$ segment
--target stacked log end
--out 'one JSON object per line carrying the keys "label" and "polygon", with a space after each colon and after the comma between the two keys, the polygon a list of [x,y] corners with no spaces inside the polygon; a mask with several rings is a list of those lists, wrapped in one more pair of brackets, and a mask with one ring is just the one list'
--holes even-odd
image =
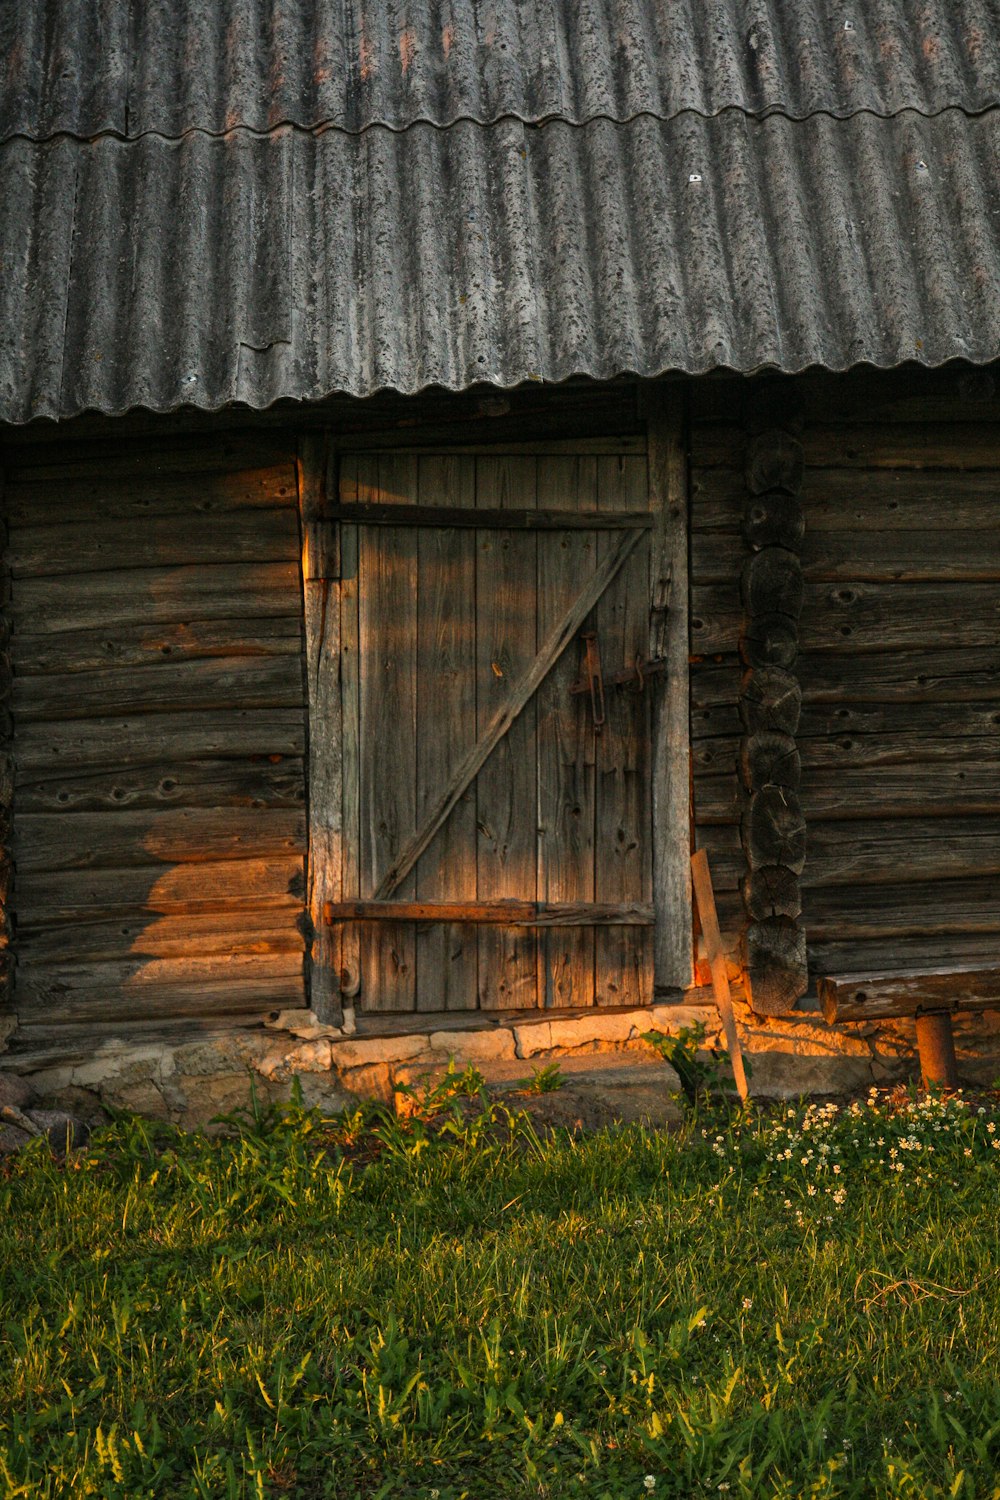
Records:
{"label": "stacked log end", "polygon": [[746,494],[742,523],[745,556],[742,574],[743,624],[740,645],[744,671],[739,698],[743,731],[738,759],[742,794],[741,836],[746,862],[742,891],[745,913],[744,962],[751,1009],[762,1015],[781,1015],[792,1009],[807,987],[806,939],[801,923],[800,875],[805,863],[805,823],[798,795],[801,766],[795,739],[801,706],[801,692],[794,674],[803,591],[800,555],[804,531],[802,504],[803,456],[794,410],[766,397],[751,416],[745,472]]}
{"label": "stacked log end", "polygon": [[[9,1017],[13,985],[13,960],[10,909],[12,896],[13,870],[11,846],[14,763],[12,751],[12,718],[11,709],[12,675],[10,652],[10,576],[7,561],[7,526],[5,513],[0,513],[0,1051],[7,1031],[4,1023]],[[3,498],[2,472],[0,474],[0,504]]]}

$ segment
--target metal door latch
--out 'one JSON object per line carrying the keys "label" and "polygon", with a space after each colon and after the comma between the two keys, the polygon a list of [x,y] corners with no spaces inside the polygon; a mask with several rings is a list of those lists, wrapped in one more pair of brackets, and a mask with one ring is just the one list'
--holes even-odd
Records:
{"label": "metal door latch", "polygon": [[[606,720],[605,701],[605,679],[603,675],[598,636],[596,632],[587,632],[580,637],[585,647],[582,673],[570,687],[571,694],[590,693],[595,731],[599,732]],[[647,678],[664,670],[667,662],[661,658],[650,659],[637,652],[631,665],[606,679],[608,685],[618,687],[634,684],[639,692],[644,692]]]}

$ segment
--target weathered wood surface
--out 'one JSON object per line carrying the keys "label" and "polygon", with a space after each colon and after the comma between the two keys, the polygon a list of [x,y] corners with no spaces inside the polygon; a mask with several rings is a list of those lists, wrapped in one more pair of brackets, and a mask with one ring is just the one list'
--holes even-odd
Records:
{"label": "weathered wood surface", "polygon": [[692,419],[698,423],[739,420],[751,422],[759,402],[787,423],[789,399],[794,403],[792,415],[798,429],[802,422],[874,426],[890,423],[959,423],[1000,420],[1000,388],[991,371],[950,366],[934,369],[909,366],[892,372],[861,367],[839,374],[814,370],[788,379],[767,374],[749,379],[738,377],[696,382],[692,389]]}
{"label": "weathered wood surface", "polygon": [[706,952],[710,965],[716,1005],[722,1020],[735,1084],[741,1099],[745,1099],[749,1092],[740,1042],[736,1026],[729,983],[725,950],[719,927],[708,860],[704,850],[699,850],[691,857],[693,888],[697,903],[700,924],[705,940]]}
{"label": "weathered wood surface", "polygon": [[126,569],[50,578],[21,578],[12,601],[11,614],[14,630],[42,634],[139,624],[174,624],[188,617],[199,619],[230,619],[237,612],[245,618],[288,616],[301,607],[298,557],[283,562],[231,563]]}
{"label": "weathered wood surface", "polygon": [[[470,531],[435,525],[417,531],[418,566],[416,822],[423,823],[437,789],[477,739],[476,602],[474,588],[477,538]],[[478,946],[476,934],[457,924],[416,933],[417,1010],[458,1010],[475,1008],[478,988]],[[476,788],[468,788],[416,863],[415,893],[418,899],[476,900]],[[476,463],[467,456],[421,456],[418,460],[418,508],[422,513],[471,514],[476,504]]]}
{"label": "weathered wood surface", "polygon": [[792,495],[799,493],[803,480],[804,460],[802,443],[781,427],[775,427],[760,433],[751,440],[744,462],[744,476],[747,488],[751,495],[758,495],[774,489],[780,489]]}
{"label": "weathered wood surface", "polygon": [[47,484],[50,492],[60,493],[68,482],[83,482],[98,488],[116,480],[155,488],[166,480],[186,483],[195,495],[208,475],[216,476],[211,483],[226,482],[226,476],[267,468],[282,467],[288,476],[290,500],[294,503],[294,479],[287,431],[271,434],[256,432],[229,433],[184,431],[185,423],[175,424],[184,437],[164,433],[170,423],[158,413],[145,428],[126,436],[122,419],[99,423],[89,438],[82,435],[86,424],[49,425],[45,432],[29,428],[5,434],[7,480],[12,490],[26,483]]}
{"label": "weathered wood surface", "polygon": [[341,1024],[339,949],[321,918],[325,902],[341,897],[342,853],[342,736],[340,667],[341,661],[339,574],[339,532],[331,533],[325,524],[331,456],[326,440],[309,435],[300,441],[297,474],[302,547],[302,573],[307,699],[310,729],[308,744],[308,850],[307,873],[308,908],[312,927],[307,974],[311,1008],[324,1024]]}
{"label": "weathered wood surface", "polygon": [[[809,535],[815,539],[827,532],[870,535],[891,531],[934,531],[946,516],[948,528],[960,533],[986,530],[995,507],[996,481],[993,472],[956,473],[947,471],[867,470],[810,467],[808,478]],[[743,477],[737,470],[701,469],[692,475],[693,538],[709,532],[737,532],[748,507]],[[771,496],[759,497],[770,506]]]}
{"label": "weathered wood surface", "polygon": [[[954,431],[942,424],[894,424],[889,422],[856,427],[809,424],[800,439],[806,469],[835,467],[842,469],[881,470],[1000,470],[1000,431],[988,421],[964,424]],[[743,469],[746,440],[742,428],[728,423],[693,425],[691,435],[691,456],[694,467]]]}
{"label": "weathered wood surface", "polygon": [[[476,783],[477,855],[477,893],[482,900],[536,897],[537,880],[537,805],[536,704],[530,701],[481,768]],[[501,530],[477,538],[476,593],[476,706],[478,735],[507,702],[514,685],[525,674],[537,652],[537,617],[534,590],[523,585],[537,575],[537,538]],[[517,1009],[537,1004],[538,976],[538,937],[533,931],[503,929],[478,933],[478,989],[480,1006],[487,1009]],[[537,465],[531,457],[485,457],[477,458],[477,502],[490,509],[529,508],[537,504]]]}
{"label": "weathered wood surface", "polygon": [[816,975],[846,973],[853,970],[898,972],[904,967],[949,967],[979,963],[986,965],[996,964],[997,934],[966,931],[961,933],[888,934],[866,939],[855,937],[828,939],[818,937],[811,940],[809,955],[811,971]]}
{"label": "weathered wood surface", "polygon": [[323,919],[330,923],[345,921],[410,921],[424,923],[459,923],[540,927],[575,927],[593,925],[624,927],[650,927],[654,922],[653,904],[638,902],[546,902],[504,898],[492,901],[394,900],[381,901],[349,900],[325,903]]}
{"label": "weathered wood surface", "polygon": [[757,792],[770,784],[795,791],[799,787],[801,779],[801,760],[796,742],[789,734],[775,731],[763,731],[758,733],[747,735],[739,742],[738,761],[743,784],[750,793]]}
{"label": "weathered wood surface", "polygon": [[211,712],[150,714],[103,719],[78,719],[18,726],[17,763],[19,779],[65,775],[68,767],[79,772],[172,763],[180,768],[188,760],[302,755],[305,748],[305,724],[302,709],[247,709],[230,707]]}
{"label": "weathered wood surface", "polygon": [[226,709],[237,703],[242,709],[286,707],[302,704],[302,679],[289,671],[289,656],[245,656],[189,661],[162,660],[149,666],[115,667],[82,673],[18,675],[14,683],[13,710],[19,723],[123,714]]}
{"label": "weathered wood surface", "polygon": [[[362,668],[360,675],[360,805],[361,809],[360,886],[362,893],[385,895],[401,850],[409,846],[416,830],[418,553],[416,532],[359,527],[359,652]],[[366,1010],[413,1010],[416,1002],[415,933],[406,925],[371,924],[361,931],[362,1002]],[[416,492],[418,459],[412,455],[384,455],[358,461],[359,480],[387,503],[406,503]],[[413,859],[393,887],[401,898],[416,897]]]}
{"label": "weathered wood surface", "polygon": [[196,476],[149,472],[140,477],[95,476],[93,463],[88,477],[53,479],[26,478],[12,485],[7,512],[12,527],[56,529],[79,524],[90,526],[108,521],[171,520],[178,525],[203,516],[224,516],[249,509],[268,511],[288,504],[295,491],[295,472],[288,460],[268,467],[204,472]]}
{"label": "weathered wood surface", "polygon": [[253,920],[255,913],[281,909],[287,912],[289,929],[298,931],[294,922],[304,906],[305,886],[301,856],[193,862],[174,865],[152,863],[123,868],[25,872],[18,884],[18,925],[35,926],[143,914],[154,924],[162,915],[199,916],[238,910],[245,924]]}
{"label": "weathered wood surface", "polygon": [[173,664],[223,658],[284,658],[297,656],[302,648],[303,626],[300,611],[284,617],[252,619],[187,620],[151,626],[144,623],[128,625],[113,624],[103,630],[76,630],[38,636],[25,629],[19,632],[19,657],[30,665],[32,675],[72,674],[118,667],[148,667],[154,663]]}
{"label": "weathered wood surface", "polygon": [[171,761],[155,764],[60,772],[58,767],[42,778],[23,777],[18,783],[18,808],[21,813],[63,813],[194,807],[301,807],[306,799],[302,757],[270,754],[219,759]]}
{"label": "weathered wood surface", "polygon": [[[1000,592],[995,583],[916,582],[903,585],[857,581],[839,586],[806,581],[798,641],[803,652],[911,650],[916,647],[939,649],[942,639],[955,649],[995,647],[1000,624]],[[729,584],[695,585],[692,589],[692,647],[699,654],[736,650],[742,618],[738,586],[735,579]]]}
{"label": "weathered wood surface", "polygon": [[[807,768],[800,785],[800,802],[808,811],[807,821],[861,819],[882,816],[945,818],[1000,813],[1000,770],[994,745],[992,757],[980,764],[943,758],[925,763],[913,762],[895,766],[880,765],[875,776],[870,766],[855,768]],[[724,775],[698,777],[699,817],[710,823],[726,821],[732,816],[732,776]]]}
{"label": "weathered wood surface", "polygon": [[807,952],[806,933],[791,916],[779,915],[750,922],[745,934],[746,963],[744,980],[751,1008],[759,1015],[780,1016],[790,1012],[807,987]]}
{"label": "weathered wood surface", "polygon": [[867,973],[821,978],[817,986],[827,1022],[876,1019],[917,1014],[935,1009],[958,1010],[1000,1009],[1000,967],[969,966],[904,973]]}
{"label": "weathered wood surface", "polygon": [[[740,889],[744,908],[751,921],[758,922],[770,917],[783,916],[794,919],[800,917],[802,910],[802,899],[799,879],[793,871],[784,865],[762,866],[744,875],[740,883]],[[812,906],[810,906],[810,923],[812,923]]]}
{"label": "weathered wood surface", "polygon": [[[543,652],[550,641],[572,650],[547,651],[548,668],[537,680],[538,828],[538,899],[549,902],[594,901],[595,883],[596,748],[589,697],[572,697],[569,690],[580,671],[580,650],[575,638],[604,591],[641,535],[628,532],[599,565],[596,532],[581,531],[562,535],[544,534],[538,538],[538,635]],[[539,943],[539,987],[547,1005],[560,1007],[592,1005],[595,997],[595,939],[591,929],[562,929],[546,933]],[[538,467],[538,507],[596,506],[597,459],[589,457],[540,459]]]}
{"label": "weathered wood surface", "polygon": [[60,461],[35,462],[27,449],[11,507],[13,699],[22,814],[14,831],[21,961],[16,1002],[22,1023],[52,1026],[95,1014],[127,1024],[136,1014],[259,1010],[262,1003],[301,1003],[304,821],[302,622],[294,467],[286,439],[233,445],[215,440],[150,449],[149,445],[60,449]]}
{"label": "weathered wood surface", "polygon": [[[778,546],[798,552],[802,549],[805,527],[802,505],[798,499],[781,490],[772,490],[750,498],[744,504],[741,527],[742,538],[745,545],[755,550],[763,547]],[[728,532],[719,536],[701,529],[700,524],[698,532],[691,536],[692,565],[702,579],[723,576],[715,570],[722,567],[730,548]]]}
{"label": "weathered wood surface", "polygon": [[[329,520],[355,524],[425,527],[429,525],[470,530],[495,529],[541,531],[651,529],[652,520],[647,509],[607,514],[584,506],[579,509],[473,508],[463,504],[451,505],[444,501],[438,506],[429,494],[419,504],[345,503],[331,508]],[[449,458],[464,458],[465,464],[476,463],[466,455],[456,454],[448,455],[435,454],[421,456],[421,463],[440,467]]]}
{"label": "weathered wood surface", "polygon": [[933,933],[1000,933],[1000,875],[994,874],[917,883],[887,883],[883,885],[849,885],[813,888],[809,900],[811,935],[817,939],[879,938],[894,935],[910,937]]}
{"label": "weathered wood surface", "polygon": [[160,517],[145,514],[34,526],[26,524],[15,528],[9,551],[12,576],[35,579],[63,575],[85,576],[113,569],[132,571],[139,568],[189,566],[202,563],[255,563],[287,560],[298,548],[298,527],[294,511],[286,505],[269,509],[257,508],[243,516],[238,513]]}
{"label": "weathered wood surface", "polygon": [[[596,744],[595,829],[595,901],[607,903],[652,902],[652,848],[648,788],[650,780],[650,705],[655,688],[651,683],[640,692],[637,685],[606,690],[606,722]],[[614,586],[598,601],[595,623],[604,656],[605,677],[634,663],[637,656],[648,654],[650,599],[650,548],[642,546],[627,560]],[[653,932],[616,927],[595,932],[595,1003],[613,1005],[643,1005],[653,1001]],[[648,502],[648,477],[646,457],[626,456],[597,460],[597,493],[602,515],[609,510],[622,514]],[[597,532],[597,558],[603,562],[613,545],[613,534]]]}
{"label": "weathered wood surface", "polygon": [[[341,576],[340,589],[340,630],[341,652],[340,673],[342,830],[339,888],[343,897],[361,895],[361,813],[360,802],[361,766],[359,600],[359,528],[343,524],[340,529]],[[344,923],[338,931],[339,953],[333,956],[339,967],[341,1003],[350,1017],[354,1014],[361,990],[361,928]],[[342,497],[356,499],[366,494],[372,483],[377,482],[377,465],[345,455],[340,460],[339,492]],[[332,884],[339,884],[336,872]]]}
{"label": "weathered wood surface", "polygon": [[165,865],[303,852],[307,841],[303,810],[282,808],[198,807],[151,811],[81,812],[58,814],[26,814],[18,818],[15,835],[15,856],[19,870],[59,870],[121,867],[159,862]]}
{"label": "weathered wood surface", "polygon": [[650,658],[665,657],[668,663],[665,675],[655,687],[652,712],[653,886],[657,913],[654,967],[656,989],[663,991],[687,989],[693,978],[693,914],[690,862],[691,832],[689,672],[688,475],[684,408],[679,395],[658,387],[644,393],[648,421],[650,506],[657,518],[651,563]]}
{"label": "weathered wood surface", "polygon": [[[984,516],[983,529],[958,530],[948,526],[946,547],[940,530],[886,529],[859,532],[848,525],[813,533],[811,507],[807,508],[809,525],[800,546],[803,578],[812,583],[833,582],[992,582],[1000,579],[1000,536]],[[763,521],[758,527],[744,529],[743,537],[732,531],[699,531],[691,537],[692,563],[700,582],[727,582],[741,565],[743,547],[749,532],[755,546],[763,546],[766,533]],[[782,534],[776,522],[767,528],[776,535],[771,545],[786,545],[781,536],[793,539],[790,526]]]}

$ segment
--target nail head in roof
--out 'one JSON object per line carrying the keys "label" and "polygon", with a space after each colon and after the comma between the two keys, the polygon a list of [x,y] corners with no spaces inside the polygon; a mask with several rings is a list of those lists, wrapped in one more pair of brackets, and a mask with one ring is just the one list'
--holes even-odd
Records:
{"label": "nail head in roof", "polygon": [[843,30],[846,32],[854,32],[856,29],[856,22],[852,19],[845,19],[843,26]]}
{"label": "nail head in roof", "polygon": [[916,163],[915,169],[918,174],[925,175],[929,174],[929,169],[927,163],[922,160],[918,160]]}
{"label": "nail head in roof", "polygon": [[700,184],[702,181],[702,174],[697,172],[690,173],[688,178],[689,184]]}

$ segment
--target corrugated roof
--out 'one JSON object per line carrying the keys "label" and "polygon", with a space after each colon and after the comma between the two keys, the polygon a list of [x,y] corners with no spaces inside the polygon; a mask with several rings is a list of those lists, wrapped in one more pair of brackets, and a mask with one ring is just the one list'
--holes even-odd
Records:
{"label": "corrugated roof", "polygon": [[1000,0],[842,0],[457,0],[250,0],[98,1],[7,0],[0,27],[18,15],[0,107],[9,134],[0,149],[0,418],[217,405],[443,385],[735,368],[994,360],[1000,347]]}
{"label": "corrugated roof", "polygon": [[665,119],[687,110],[710,115],[732,107],[757,115],[776,109],[797,119],[820,111],[843,117],[863,110],[887,115],[909,108],[930,114],[951,106],[977,112],[1000,101],[1000,0],[140,0],[5,0],[0,12],[0,138],[17,132],[38,140],[62,132],[88,137],[104,131],[130,138],[149,132],[177,136],[195,128],[218,134],[239,126],[263,132],[283,123],[358,131],[376,122],[401,129],[419,120],[445,125],[466,117],[486,124],[508,115],[535,122],[555,116],[578,124],[601,116],[624,121],[646,112]]}

